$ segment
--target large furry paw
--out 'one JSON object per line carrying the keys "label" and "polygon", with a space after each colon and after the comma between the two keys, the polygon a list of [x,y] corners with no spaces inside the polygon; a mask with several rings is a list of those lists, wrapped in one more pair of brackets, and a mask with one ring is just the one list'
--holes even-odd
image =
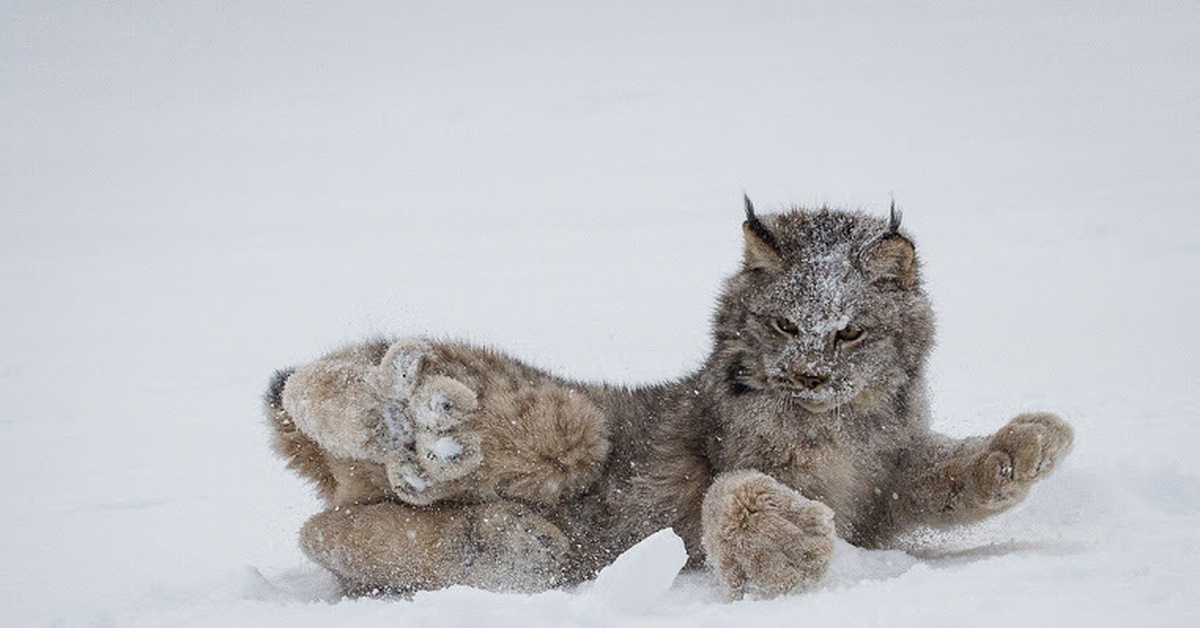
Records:
{"label": "large furry paw", "polygon": [[454,483],[479,467],[482,461],[480,435],[471,428],[471,422],[478,405],[476,394],[461,382],[448,377],[426,374],[427,362],[433,358],[428,343],[418,340],[402,340],[392,344],[379,367],[375,382],[383,398],[380,411],[383,417],[376,430],[376,438],[390,482],[399,498],[414,505],[427,505],[458,490]]}
{"label": "large furry paw", "polygon": [[1031,485],[1053,471],[1069,451],[1073,442],[1073,428],[1056,415],[1045,413],[1020,414],[986,441],[984,450],[977,455],[970,468],[974,497],[978,506],[987,509],[1003,509],[1022,499],[1028,492]]}
{"label": "large furry paw", "polygon": [[335,574],[348,594],[399,593],[466,585],[493,591],[539,592],[560,585],[571,548],[566,536],[555,526],[523,505],[505,501],[464,506],[448,505],[420,508],[388,501],[378,503],[334,508],[316,515],[305,524],[300,533],[300,547],[309,558]]}
{"label": "large furry paw", "polygon": [[564,565],[570,549],[568,539],[557,527],[525,506],[511,502],[500,501],[482,505],[473,518],[469,546],[464,549],[462,584],[494,591],[525,592],[543,591],[562,584]]}
{"label": "large furry paw", "polygon": [[706,493],[702,507],[702,543],[708,562],[716,571],[734,599],[747,594],[758,597],[774,597],[817,581],[826,571],[833,552],[835,529],[832,510],[823,504],[806,498],[770,477],[755,471],[738,471],[720,475]]}

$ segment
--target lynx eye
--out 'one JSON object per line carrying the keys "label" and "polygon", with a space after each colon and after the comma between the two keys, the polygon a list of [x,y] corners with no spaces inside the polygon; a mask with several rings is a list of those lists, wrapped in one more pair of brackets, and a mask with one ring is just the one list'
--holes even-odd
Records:
{"label": "lynx eye", "polygon": [[774,320],[773,324],[775,329],[784,335],[795,336],[799,335],[799,330],[795,323],[783,317],[779,317]]}
{"label": "lynx eye", "polygon": [[864,333],[862,329],[853,325],[848,325],[836,332],[836,337],[838,341],[851,342],[860,338]]}

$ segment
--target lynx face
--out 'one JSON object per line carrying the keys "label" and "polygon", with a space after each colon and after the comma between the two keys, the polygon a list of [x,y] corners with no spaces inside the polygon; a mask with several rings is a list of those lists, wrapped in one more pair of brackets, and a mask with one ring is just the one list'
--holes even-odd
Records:
{"label": "lynx face", "polygon": [[898,233],[898,217],[889,222],[859,214],[795,211],[759,220],[748,210],[745,269],[731,279],[717,319],[719,354],[727,357],[732,391],[769,390],[815,414],[850,404],[865,411],[891,401],[896,391],[917,371],[932,341],[932,314],[917,281],[913,244]]}

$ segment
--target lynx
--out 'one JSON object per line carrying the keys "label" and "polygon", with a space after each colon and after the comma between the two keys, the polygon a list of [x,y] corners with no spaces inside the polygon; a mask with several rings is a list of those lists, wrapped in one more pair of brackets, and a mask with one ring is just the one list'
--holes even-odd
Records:
{"label": "lynx", "polygon": [[533,591],[585,581],[631,545],[661,528],[671,527],[684,539],[692,566],[710,565],[731,595],[777,596],[818,582],[831,561],[835,535],[863,547],[888,547],[899,534],[919,526],[950,526],[973,522],[1012,507],[1061,462],[1073,443],[1072,427],[1051,413],[1020,414],[991,436],[955,440],[930,431],[924,368],[934,338],[933,312],[922,285],[916,250],[894,207],[887,220],[855,212],[795,209],[760,218],[747,198],[742,268],[726,281],[714,321],[711,353],[699,370],[666,385],[630,388],[565,380],[483,347],[418,339],[383,340],[352,346],[294,370],[278,372],[265,397],[276,450],[299,474],[313,481],[328,508],[308,521],[300,532],[301,547],[310,558],[334,573],[349,593],[402,592],[463,584],[501,591]]}

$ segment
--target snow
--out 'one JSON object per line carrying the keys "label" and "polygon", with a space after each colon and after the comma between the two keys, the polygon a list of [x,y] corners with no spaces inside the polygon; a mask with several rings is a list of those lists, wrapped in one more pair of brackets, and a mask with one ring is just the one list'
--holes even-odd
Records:
{"label": "snow", "polygon": [[[1192,625],[1200,612],[1200,373],[1196,269],[1200,267],[1200,84],[1194,79],[1200,36],[1194,3],[929,4],[867,9],[832,3],[376,3],[307,6],[271,1],[221,7],[150,3],[52,5],[17,0],[0,13],[0,485],[0,625],[189,626],[331,625],[512,626],[922,625]],[[294,539],[318,502],[270,453],[259,400],[273,370],[377,334],[432,334],[490,343],[567,376],[641,383],[679,375],[703,359],[715,292],[740,255],[743,189],[763,214],[792,202],[852,207],[884,216],[893,193],[915,242],[940,324],[930,392],[938,428],[957,435],[988,432],[1024,410],[1057,410],[1078,430],[1075,452],[1020,508],[974,528],[916,538],[902,551],[867,551],[839,544],[829,578],[812,591],[773,600],[728,602],[708,573],[683,572],[665,594],[631,606],[625,598],[666,580],[669,552],[637,579],[524,597],[456,588],[399,599],[339,600],[332,579],[304,559]]]}
{"label": "snow", "polygon": [[687,562],[687,553],[682,539],[671,530],[667,529],[655,533],[620,555],[612,564],[605,567],[585,589],[583,597],[587,598],[600,614],[612,613],[637,615],[644,614],[654,608],[670,590],[678,574]]}

